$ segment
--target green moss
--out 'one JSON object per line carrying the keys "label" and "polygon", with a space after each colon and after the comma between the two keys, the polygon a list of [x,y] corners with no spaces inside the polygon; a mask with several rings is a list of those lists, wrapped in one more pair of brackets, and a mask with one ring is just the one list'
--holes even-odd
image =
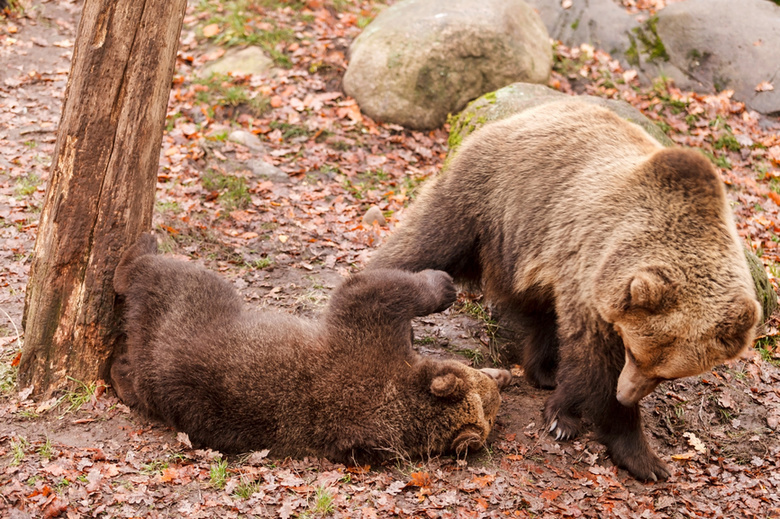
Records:
{"label": "green moss", "polygon": [[[762,304],[763,318],[765,322],[777,310],[778,306],[777,296],[769,280],[763,264],[759,258],[751,251],[745,247],[744,252],[754,283],[758,300]],[[777,265],[771,264],[769,269],[775,269]]]}
{"label": "green moss", "polygon": [[625,53],[626,59],[630,65],[635,66],[639,66],[640,62],[639,55],[639,51],[636,43],[636,39],[632,35],[628,35],[630,43],[629,47]]}
{"label": "green moss", "polygon": [[626,58],[629,63],[634,66],[638,66],[640,61],[640,54],[646,56],[648,61],[652,62],[658,60],[669,61],[670,57],[666,50],[664,45],[657,32],[657,26],[658,20],[657,16],[653,16],[645,22],[642,26],[636,27],[631,31],[634,35],[628,35],[631,43],[626,53]]}
{"label": "green moss", "polygon": [[580,23],[580,19],[578,17],[571,25],[571,29],[576,31]]}

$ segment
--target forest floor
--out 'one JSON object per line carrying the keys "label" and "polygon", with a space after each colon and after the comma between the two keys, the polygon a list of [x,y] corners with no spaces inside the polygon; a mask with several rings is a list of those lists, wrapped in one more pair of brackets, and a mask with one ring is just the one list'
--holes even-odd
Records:
{"label": "forest floor", "polygon": [[[445,456],[423,460],[402,460],[378,466],[352,467],[315,459],[276,459],[262,451],[234,458],[188,447],[186,436],[130,412],[105,386],[85,384],[53,401],[32,402],[29,389],[15,386],[25,288],[82,3],[47,0],[0,20],[0,187],[0,516],[5,517],[511,517],[780,517],[780,357],[775,346],[776,326],[772,320],[752,355],[693,378],[666,383],[642,402],[650,442],[672,467],[673,477],[658,483],[640,483],[612,464],[602,445],[588,436],[559,443],[543,430],[542,407],[548,392],[532,388],[518,375],[505,392],[499,418],[486,450],[460,460]],[[371,253],[391,232],[420,183],[439,169],[447,152],[447,128],[419,133],[368,119],[340,89],[349,44],[385,5],[371,0],[327,0],[291,1],[203,0],[191,3],[185,21],[161,154],[154,227],[165,250],[208,266],[229,279],[250,304],[314,317],[343,276],[360,270]],[[710,96],[682,92],[662,81],[647,87],[600,50],[556,46],[552,87],[573,95],[584,93],[627,100],[656,122],[679,144],[704,149],[722,171],[742,238],[761,256],[776,287],[780,237],[780,122],[748,111],[726,91]],[[500,350],[493,325],[477,294],[462,294],[453,309],[415,322],[416,348],[425,354],[455,358],[476,366],[492,366],[491,352]],[[274,68],[265,75],[204,77],[201,69],[232,46],[259,45],[274,59]],[[372,205],[383,211],[387,224],[363,225],[362,217]],[[623,0],[633,10],[663,7],[663,1]]]}

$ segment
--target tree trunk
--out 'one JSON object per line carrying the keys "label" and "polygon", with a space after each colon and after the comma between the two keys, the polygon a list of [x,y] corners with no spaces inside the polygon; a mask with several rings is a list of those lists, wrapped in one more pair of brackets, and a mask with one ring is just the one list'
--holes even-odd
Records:
{"label": "tree trunk", "polygon": [[186,0],[86,0],[78,31],[47,192],[39,225],[27,289],[23,322],[25,337],[18,379],[22,387],[34,386],[34,395],[45,397],[71,384],[69,377],[88,383],[106,377],[108,365],[119,336],[112,279],[122,249],[150,228],[163,128]]}

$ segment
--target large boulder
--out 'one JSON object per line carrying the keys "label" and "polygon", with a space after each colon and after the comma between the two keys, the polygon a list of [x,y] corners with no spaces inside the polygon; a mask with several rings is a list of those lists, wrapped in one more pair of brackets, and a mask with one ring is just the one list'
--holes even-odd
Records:
{"label": "large boulder", "polygon": [[522,0],[402,0],[381,12],[354,42],[350,50],[350,60],[343,82],[345,92],[355,98],[364,113],[377,120],[399,124],[412,129],[431,129],[443,125],[449,113],[460,111],[471,99],[516,81],[544,83],[548,80],[553,60],[549,36],[539,16]]}
{"label": "large boulder", "polygon": [[572,0],[571,5],[563,7],[561,0],[526,0],[540,15],[551,37],[570,47],[576,47],[583,43],[586,43],[610,53],[614,58],[623,59],[630,46],[631,30],[638,26],[637,20],[613,0]]}
{"label": "large boulder", "polygon": [[[448,142],[450,149],[447,161],[452,157],[464,138],[487,123],[505,118],[533,107],[548,103],[562,98],[566,95],[542,85],[516,83],[484,95],[471,103],[460,113],[450,119],[451,128]],[[671,146],[675,144],[653,122],[632,106],[624,101],[612,100],[591,96],[578,96],[581,100],[608,108],[624,119],[639,125],[664,146]],[[762,303],[765,321],[778,309],[777,295],[772,287],[762,263],[749,248],[745,248],[745,252],[754,282],[758,300]]]}
{"label": "large boulder", "polygon": [[[459,114],[450,120],[451,126],[448,144],[451,152],[461,143],[464,138],[485,123],[502,119],[530,108],[551,102],[566,96],[562,93],[543,85],[516,83],[482,96],[471,103]],[[674,143],[658,126],[627,102],[585,95],[577,98],[586,102],[606,107],[624,119],[640,126],[664,146],[670,146]]]}
{"label": "large boulder", "polygon": [[[765,114],[780,113],[780,6],[766,0],[688,0],[669,5],[657,14],[656,34],[668,57],[668,62],[657,62],[658,69],[673,78],[679,86],[699,91],[733,89],[735,98],[746,103],[748,107]],[[767,83],[775,82],[773,91],[766,88]]]}
{"label": "large boulder", "polygon": [[706,93],[733,88],[735,99],[745,102],[748,107],[764,114],[780,113],[780,6],[769,0],[688,0],[670,4],[650,18],[629,14],[613,0],[577,0],[564,4],[559,0],[527,0],[539,13],[552,37],[573,48],[585,42],[608,52],[628,67],[638,69],[642,80],[646,83],[662,75],[672,78],[680,88]]}

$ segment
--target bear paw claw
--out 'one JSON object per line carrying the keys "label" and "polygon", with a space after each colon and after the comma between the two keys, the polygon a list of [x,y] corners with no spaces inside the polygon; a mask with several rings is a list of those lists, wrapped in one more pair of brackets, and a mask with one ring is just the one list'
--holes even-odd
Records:
{"label": "bear paw claw", "polygon": [[554,414],[549,426],[548,431],[550,435],[554,435],[556,441],[564,441],[575,438],[579,433],[579,418],[559,412]]}

